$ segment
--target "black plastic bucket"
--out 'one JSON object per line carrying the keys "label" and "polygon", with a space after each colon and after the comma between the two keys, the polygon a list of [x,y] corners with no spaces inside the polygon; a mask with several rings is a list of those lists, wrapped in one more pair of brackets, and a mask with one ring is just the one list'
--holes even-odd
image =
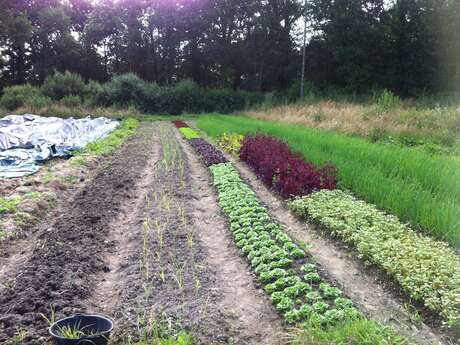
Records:
{"label": "black plastic bucket", "polygon": [[[108,342],[110,334],[113,329],[113,321],[107,317],[102,315],[93,315],[77,314],[60,320],[51,325],[49,331],[56,345],[106,345]],[[77,327],[84,330],[84,331],[94,335],[90,335],[77,339],[73,339],[65,338],[60,335],[60,330],[65,326],[73,328],[77,326]]]}

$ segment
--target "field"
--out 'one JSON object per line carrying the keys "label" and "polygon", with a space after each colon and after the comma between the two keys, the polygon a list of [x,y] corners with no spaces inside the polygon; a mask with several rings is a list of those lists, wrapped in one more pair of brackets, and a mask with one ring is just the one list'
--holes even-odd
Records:
{"label": "field", "polygon": [[[149,121],[125,120],[122,127],[105,139],[92,144],[68,161],[49,161],[38,174],[19,179],[0,181],[1,198],[0,287],[0,342],[6,344],[48,344],[47,322],[78,312],[104,313],[116,321],[110,344],[152,345],[171,344],[298,344],[453,344],[457,340],[459,283],[458,235],[454,230],[460,192],[453,182],[458,175],[456,167],[449,159],[403,148],[372,144],[355,137],[233,116],[207,115],[198,117],[182,117],[173,122],[154,116]],[[382,208],[412,222],[412,228],[378,209]],[[345,188],[377,207],[357,199],[337,188]],[[390,256],[400,244],[406,255]],[[452,214],[452,218],[444,221],[429,221]],[[430,214],[424,203],[437,206]],[[253,133],[253,138],[233,135]],[[392,198],[378,197],[392,191]],[[272,136],[260,138],[256,131]],[[334,166],[322,167],[329,160]],[[349,218],[340,215],[349,211]]]}
{"label": "field", "polygon": [[216,137],[224,133],[247,133],[260,132],[269,134],[286,141],[295,152],[299,152],[307,160],[320,165],[330,162],[338,168],[340,186],[349,189],[358,196],[370,202],[410,223],[417,229],[438,239],[447,241],[457,248],[460,244],[459,220],[460,216],[460,186],[457,182],[460,178],[460,166],[459,161],[448,156],[432,155],[422,151],[393,145],[373,144],[364,139],[344,135],[334,132],[272,122],[268,122],[242,117],[228,116],[216,118],[203,116],[199,119],[198,126],[211,136]]}

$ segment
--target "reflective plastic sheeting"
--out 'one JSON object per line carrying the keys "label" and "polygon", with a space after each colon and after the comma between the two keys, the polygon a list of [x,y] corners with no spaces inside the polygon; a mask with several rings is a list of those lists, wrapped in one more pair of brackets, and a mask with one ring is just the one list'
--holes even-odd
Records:
{"label": "reflective plastic sheeting", "polygon": [[70,156],[74,150],[81,149],[91,142],[103,138],[119,126],[119,122],[102,117],[93,119],[89,117],[82,119],[47,117],[28,114],[24,115],[10,115],[0,119],[0,178],[18,177],[35,173],[40,169],[38,163],[55,157],[63,157]]}

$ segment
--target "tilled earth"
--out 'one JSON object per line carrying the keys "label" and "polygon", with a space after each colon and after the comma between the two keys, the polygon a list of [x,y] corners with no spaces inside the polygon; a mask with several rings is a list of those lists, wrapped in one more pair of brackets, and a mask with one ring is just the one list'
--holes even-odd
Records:
{"label": "tilled earth", "polygon": [[[34,243],[29,243],[23,260],[3,274],[0,295],[0,344],[48,344],[47,324],[41,314],[49,317],[53,308],[58,318],[78,312],[103,312],[114,318],[116,326],[111,344],[126,344],[131,340],[146,338],[155,331],[174,335],[182,330],[190,331],[199,344],[282,344],[283,328],[279,319],[268,301],[259,290],[245,263],[241,259],[228,238],[225,221],[215,204],[215,195],[207,179],[196,175],[207,173],[199,168],[196,158],[179,143],[171,124],[143,124],[138,133],[125,144],[108,162],[103,165],[63,208],[55,212],[52,219],[44,220],[34,228]],[[213,206],[206,209],[207,202],[212,202]]]}
{"label": "tilled earth", "polygon": [[40,225],[42,228],[28,260],[7,275],[8,284],[4,284],[0,296],[0,322],[3,327],[0,333],[0,343],[9,343],[20,330],[27,330],[27,335],[23,342],[25,344],[43,344],[42,336],[46,335],[46,325],[40,313],[49,315],[51,307],[61,315],[68,315],[85,309],[84,301],[90,296],[95,275],[108,269],[100,256],[106,249],[105,239],[109,230],[108,225],[126,200],[131,197],[130,191],[147,161],[147,149],[137,144],[145,136],[151,135],[145,127],[140,133],[126,144],[97,174],[86,186],[79,191],[68,208],[49,222]]}

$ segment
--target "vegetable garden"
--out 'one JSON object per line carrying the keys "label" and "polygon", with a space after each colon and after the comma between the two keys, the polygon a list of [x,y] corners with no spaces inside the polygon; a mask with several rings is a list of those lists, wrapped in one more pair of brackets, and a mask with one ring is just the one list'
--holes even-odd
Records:
{"label": "vegetable garden", "polygon": [[[449,185],[458,172],[441,157],[426,157],[418,152],[407,152],[384,146],[368,146],[359,139],[238,117],[202,116],[196,122],[186,121],[138,123],[128,122],[121,129],[130,131],[112,135],[110,150],[94,145],[88,149],[99,155],[91,170],[85,171],[75,192],[56,196],[56,204],[23,234],[0,240],[0,344],[48,344],[47,323],[77,313],[99,313],[107,315],[116,322],[109,344],[151,345],[234,344],[354,344],[452,344],[458,341],[460,321],[460,264],[455,217],[458,213],[456,186]],[[338,263],[362,268],[364,278],[381,287],[388,299],[384,306],[367,285],[362,287],[366,302],[355,298],[350,282],[328,271],[328,264],[318,256],[315,247],[322,241],[347,255],[332,258]],[[372,311],[377,307],[400,311],[405,320],[379,319]],[[439,175],[431,171],[436,165],[448,170]],[[281,203],[278,207],[265,195],[270,195]],[[70,338],[85,332],[67,332]],[[12,212],[5,206],[2,214]],[[433,211],[427,205],[439,207]]]}

